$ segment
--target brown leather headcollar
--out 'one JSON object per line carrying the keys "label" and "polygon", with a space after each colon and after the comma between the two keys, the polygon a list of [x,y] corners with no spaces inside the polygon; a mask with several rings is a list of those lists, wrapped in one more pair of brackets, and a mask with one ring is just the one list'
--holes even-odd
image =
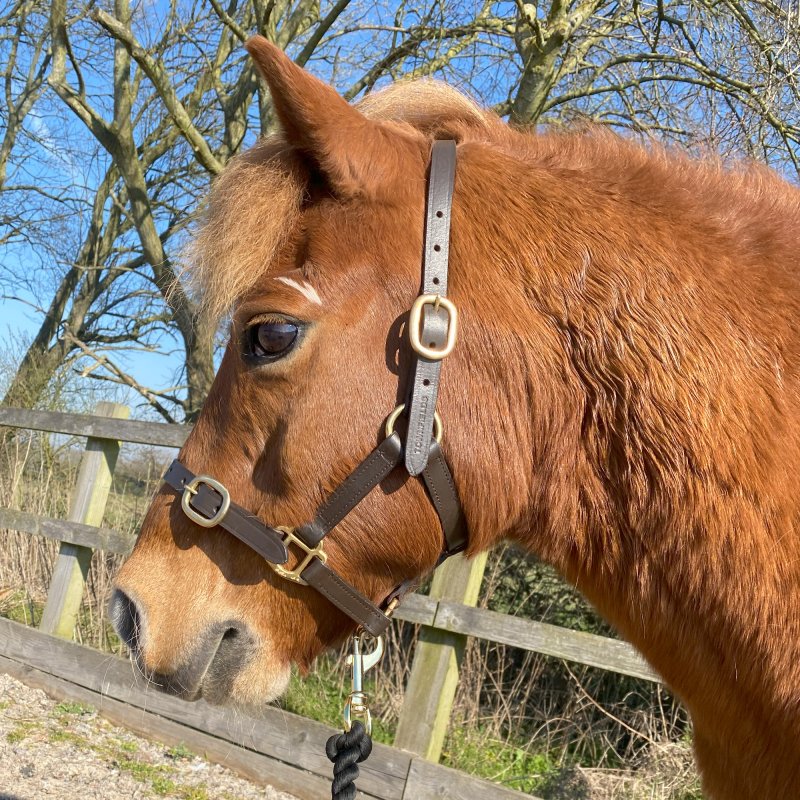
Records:
{"label": "brown leather headcollar", "polygon": [[[415,361],[408,399],[388,417],[385,438],[321,505],[311,521],[297,528],[271,527],[231,500],[226,487],[208,475],[195,475],[176,458],[163,476],[166,483],[181,494],[182,509],[194,522],[205,527],[221,526],[264,558],[280,576],[297,583],[312,586],[373,636],[379,636],[388,627],[391,613],[414,584],[408,581],[395,589],[378,607],[327,566],[323,542],[325,537],[369,492],[402,463],[411,476],[421,476],[442,525],[444,544],[439,562],[465,549],[468,541],[463,513],[451,474],[439,444],[441,425],[436,408],[442,359],[452,350],[457,334],[457,311],[447,297],[449,235],[456,160],[455,141],[436,141],[432,148],[428,189],[421,293],[413,303],[407,327]],[[286,568],[290,545],[300,551],[299,563],[292,571]],[[404,442],[393,427],[401,413],[408,418]]]}

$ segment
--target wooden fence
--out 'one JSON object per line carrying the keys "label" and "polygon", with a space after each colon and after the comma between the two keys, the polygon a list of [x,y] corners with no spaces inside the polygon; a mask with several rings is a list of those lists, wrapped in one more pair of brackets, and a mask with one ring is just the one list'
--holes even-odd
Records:
{"label": "wooden fence", "polygon": [[[311,800],[329,797],[329,764],[324,755],[324,741],[332,731],[324,725],[272,708],[261,722],[233,716],[202,703],[191,704],[153,692],[133,682],[129,663],[71,643],[92,550],[126,554],[134,546],[132,537],[102,526],[103,515],[121,442],[180,448],[190,427],[130,420],[127,407],[103,402],[94,416],[0,408],[0,426],[88,437],[67,521],[9,509],[0,509],[0,526],[60,541],[59,551],[39,631],[0,619],[0,669],[54,694],[90,702],[115,722],[170,743],[185,743],[248,776]],[[502,800],[526,796],[437,765],[458,679],[458,667],[467,637],[475,637],[655,682],[660,679],[628,643],[476,608],[485,558],[469,562],[458,556],[439,570],[428,595],[412,594],[395,613],[396,618],[422,625],[394,747],[379,746],[365,767],[359,796],[387,800],[464,799],[485,796]]]}

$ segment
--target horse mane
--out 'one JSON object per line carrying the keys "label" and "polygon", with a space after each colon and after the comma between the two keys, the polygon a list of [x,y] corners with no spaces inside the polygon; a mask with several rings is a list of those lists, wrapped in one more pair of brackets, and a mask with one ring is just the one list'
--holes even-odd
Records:
{"label": "horse mane", "polygon": [[[768,169],[749,162],[725,165],[718,157],[706,155],[701,163],[679,149],[625,138],[603,126],[584,124],[575,129],[514,130],[498,117],[448,85],[431,79],[402,81],[368,95],[356,105],[367,118],[406,125],[430,137],[488,145],[528,165],[557,170],[580,171],[609,191],[633,191],[654,204],[685,202],[688,189],[696,196],[706,218],[716,218],[739,237],[749,228],[756,240],[764,224],[773,227],[782,215],[800,212],[800,193]],[[308,175],[280,131],[262,138],[251,148],[233,158],[214,183],[192,240],[183,252],[183,277],[205,312],[218,319],[268,274],[272,261],[295,227],[307,192]]]}

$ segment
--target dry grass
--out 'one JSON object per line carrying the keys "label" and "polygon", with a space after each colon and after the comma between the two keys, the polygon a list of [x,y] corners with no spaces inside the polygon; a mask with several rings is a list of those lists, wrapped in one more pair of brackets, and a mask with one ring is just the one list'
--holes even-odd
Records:
{"label": "dry grass", "polygon": [[[0,507],[21,510],[47,517],[67,519],[72,491],[85,441],[68,437],[25,432],[18,435],[7,435],[0,440]],[[10,530],[0,530],[0,614],[31,624],[37,622],[45,602],[53,565],[58,551],[58,542]],[[106,510],[104,524],[133,536],[169,457],[145,448],[136,448],[134,455],[116,475]],[[96,551],[92,559],[79,621],[75,631],[75,640],[98,649],[120,653],[121,645],[111,630],[107,617],[107,605],[113,578],[122,560],[121,556]]]}

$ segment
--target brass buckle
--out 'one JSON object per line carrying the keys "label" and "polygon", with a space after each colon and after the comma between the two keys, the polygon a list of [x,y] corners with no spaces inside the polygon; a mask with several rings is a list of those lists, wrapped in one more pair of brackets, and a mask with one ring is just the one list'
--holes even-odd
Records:
{"label": "brass buckle", "polygon": [[[185,514],[193,521],[202,527],[211,528],[221,523],[230,508],[230,495],[226,487],[219,482],[207,475],[197,475],[188,482],[184,487],[181,499],[181,506]],[[198,493],[198,487],[202,484],[207,485],[221,495],[222,499],[220,507],[212,517],[206,517],[190,506],[190,498]]]}
{"label": "brass buckle", "polygon": [[306,581],[301,578],[301,574],[315,557],[323,563],[327,562],[327,555],[324,551],[322,541],[316,547],[310,547],[294,534],[294,529],[286,526],[275,526],[275,530],[283,534],[282,541],[288,547],[292,544],[297,545],[306,555],[294,569],[290,570],[279,564],[268,562],[275,572],[282,577],[300,585],[308,585]]}
{"label": "brass buckle", "polygon": [[[387,419],[385,425],[385,434],[388,439],[394,432],[395,423],[405,409],[405,404],[400,404],[393,410]],[[441,443],[443,431],[443,424],[438,412],[434,412],[434,437],[438,443]]]}
{"label": "brass buckle", "polygon": [[[424,294],[417,297],[412,306],[410,312],[408,325],[410,344],[417,354],[429,360],[441,360],[452,352],[456,341],[458,312],[454,304],[448,299],[437,294]],[[447,337],[444,347],[438,349],[427,346],[420,340],[420,327],[423,308],[427,305],[433,305],[436,310],[441,306],[448,312],[449,318]]]}

